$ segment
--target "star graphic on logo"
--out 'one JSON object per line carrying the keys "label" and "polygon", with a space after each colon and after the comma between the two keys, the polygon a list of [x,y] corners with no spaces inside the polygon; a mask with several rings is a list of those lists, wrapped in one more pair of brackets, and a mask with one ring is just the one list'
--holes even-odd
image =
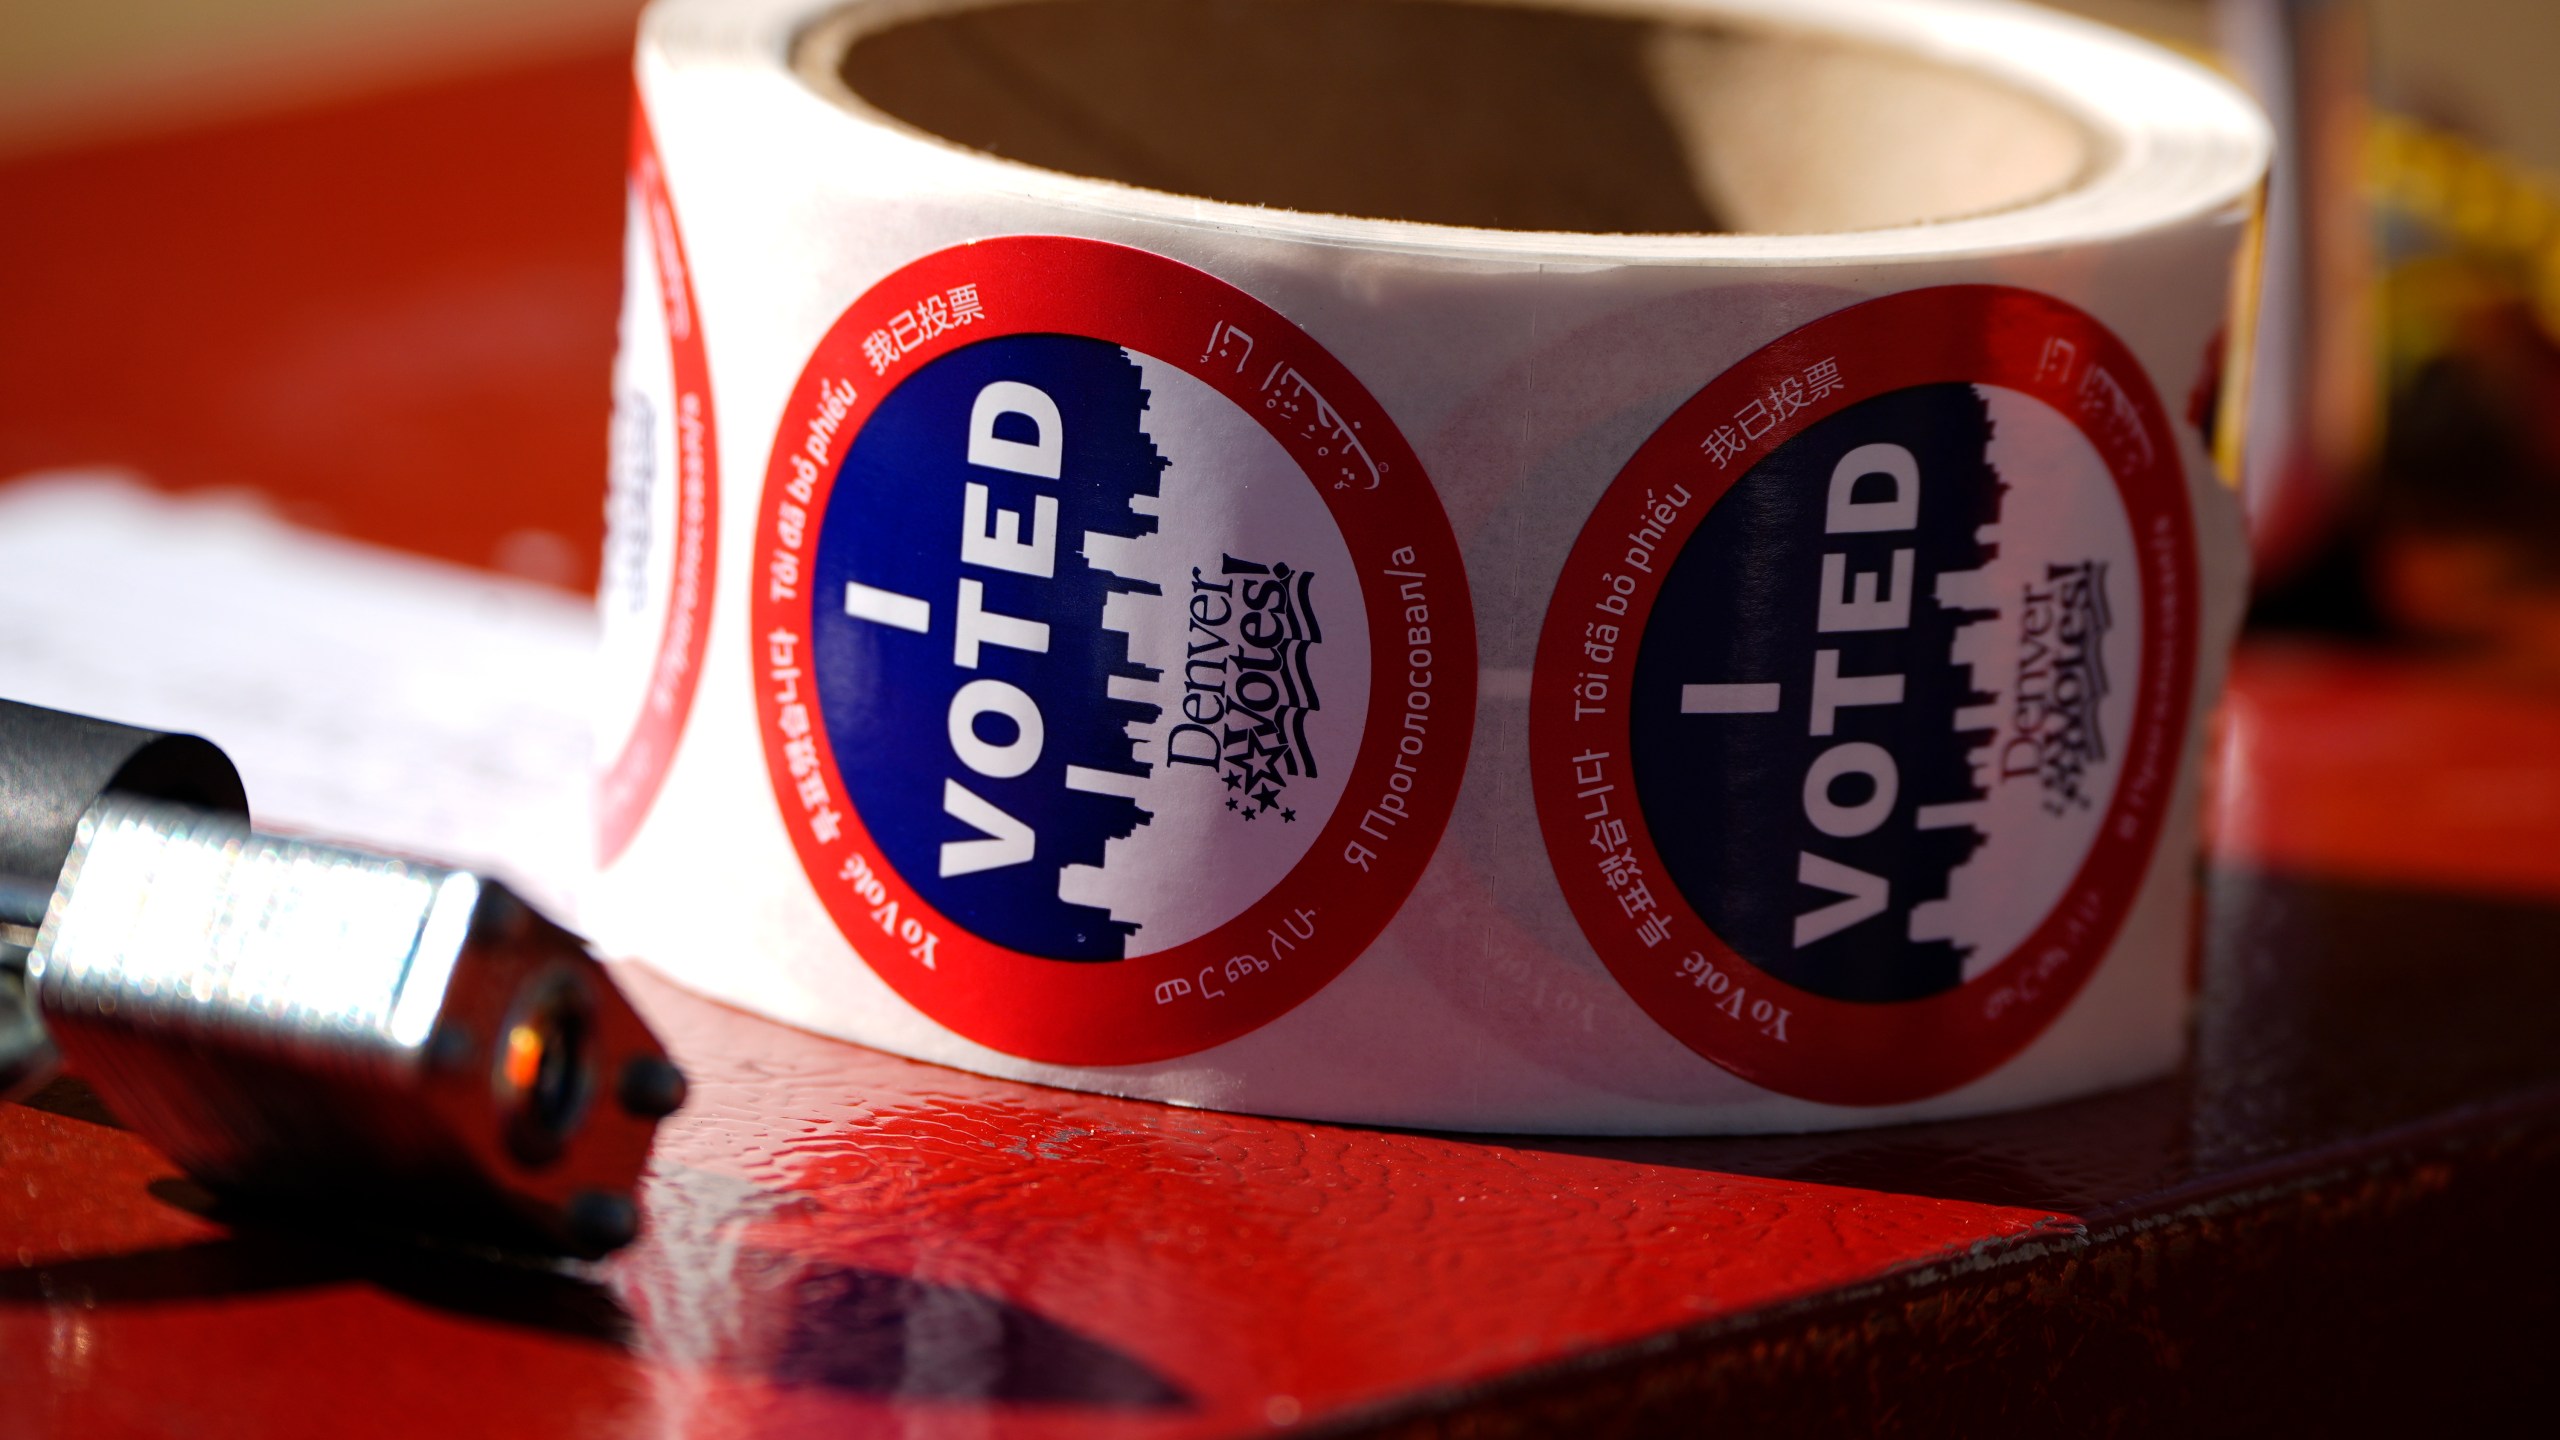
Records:
{"label": "star graphic on logo", "polygon": [[1258,812],[1251,807],[1247,807],[1241,812],[1244,820],[1249,821],[1253,820]]}
{"label": "star graphic on logo", "polygon": [[1268,810],[1276,806],[1278,798],[1278,790],[1266,788],[1260,792],[1254,797],[1260,802],[1259,809]]}
{"label": "star graphic on logo", "polygon": [[1242,787],[1242,777],[1240,773],[1233,771],[1229,771],[1224,776],[1224,782],[1228,789],[1238,789]]}
{"label": "star graphic on logo", "polygon": [[1282,814],[1284,822],[1294,822],[1295,818],[1295,813],[1294,809],[1283,809]]}
{"label": "star graphic on logo", "polygon": [[1232,811],[1239,808],[1238,801],[1234,798],[1230,797],[1225,802],[1226,808]]}

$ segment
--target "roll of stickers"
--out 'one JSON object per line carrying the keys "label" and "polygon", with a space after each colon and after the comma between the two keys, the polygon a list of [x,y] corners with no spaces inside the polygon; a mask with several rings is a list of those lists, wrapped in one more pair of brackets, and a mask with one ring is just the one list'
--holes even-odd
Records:
{"label": "roll of stickers", "polygon": [[2238,381],[2222,358],[2269,143],[2234,89],[2170,53],[2053,13],[1971,0],[1734,0],[1614,5],[660,0],[643,22],[608,573],[601,870],[585,916],[601,942],[714,996],[823,1033],[973,1070],[1189,1104],[1336,1120],[1487,1130],[1693,1132],[1815,1128],[1972,1113],[2126,1084],[2173,1067],[2186,1030],[2200,753],[2245,582],[2239,510],[2212,457]]}

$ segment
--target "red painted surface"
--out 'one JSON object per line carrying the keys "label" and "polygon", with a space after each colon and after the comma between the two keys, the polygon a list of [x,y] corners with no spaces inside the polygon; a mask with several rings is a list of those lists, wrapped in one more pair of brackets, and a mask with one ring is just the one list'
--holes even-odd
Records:
{"label": "red painted surface", "polygon": [[248,487],[278,497],[296,519],[366,538],[583,587],[594,584],[619,273],[630,88],[627,56],[617,50],[200,131],[9,160],[0,175],[0,476],[60,465],[121,465],[170,488]]}
{"label": "red painted surface", "polygon": [[[641,992],[697,1081],[694,1100],[663,1140],[649,1191],[646,1241],[587,1277],[476,1275],[470,1262],[387,1260],[235,1238],[149,1190],[171,1172],[123,1132],[29,1108],[0,1112],[0,1401],[16,1411],[15,1435],[339,1433],[352,1412],[376,1433],[852,1433],[890,1421],[923,1435],[1234,1434],[1295,1414],[1313,1418],[1841,1285],[2058,1223],[2043,1210],[1761,1178],[1554,1149],[1191,1112],[979,1079],[792,1032],[643,982]],[[463,1313],[483,1288],[505,1304],[513,1287],[562,1295],[499,1318]]]}
{"label": "red painted surface", "polygon": [[2267,645],[2243,648],[2224,715],[2212,816],[2214,847],[2231,858],[2284,869],[2495,895],[2560,895],[2560,696],[2536,691],[2488,674],[2421,657]]}
{"label": "red painted surface", "polygon": [[[1986,1265],[2026,1266],[2039,1334],[2099,1325],[2109,1296],[2236,1262],[2213,1236],[2378,1223],[2438,1197],[2518,1124],[2554,1135],[2560,989],[2543,959],[2560,912],[2233,877],[2216,886],[2196,1068],[2181,1080],[2022,1115],[1853,1135],[1680,1141],[1494,1140],[1321,1126],[1181,1110],[976,1078],[808,1036],[630,977],[698,1083],[656,1157],[642,1244],[599,1267],[547,1271],[422,1252],[395,1243],[215,1225],[136,1140],[95,1120],[16,1106],[0,1116],[0,1433],[37,1436],[347,1434],[587,1434],[1228,1435],[1461,1404],[1487,1386],[1523,1385],[1547,1403],[1579,1392],[1540,1367],[1611,1352],[1718,1356],[1712,1326],[1778,1324],[1787,1302],[1874,1307],[1877,1337],[1978,1312],[1873,1289]],[[1873,1364],[1833,1320],[1825,1365]],[[2150,1315],[2151,1344],[2175,1359],[2182,1315]],[[2394,693],[2393,671],[2365,670],[2368,701]],[[2423,710],[2423,688],[2400,676],[2400,703]]]}
{"label": "red painted surface", "polygon": [[[1495,1140],[1338,1128],[1191,1112],[978,1079],[795,1033],[634,979],[698,1086],[658,1155],[642,1243],[599,1268],[540,1269],[313,1228],[217,1223],[141,1144],[68,1098],[0,1110],[0,1436],[630,1435],[1191,1436],[1309,1427],[1552,1432],[1828,1425],[1861,1433],[1931,1415],[1964,1432],[2078,1433],[2162,1415],[2356,1414],[2372,1388],[2415,1373],[2435,1422],[2549,1367],[2495,1347],[2551,1334],[2553,1285],[2536,1200],[2560,1182],[2560,908],[2435,892],[2548,895],[2560,877],[2560,701],[2486,689],[2414,662],[2259,652],[2245,658],[2222,770],[2224,859],[2300,874],[2221,873],[2206,905],[2196,1062],[2176,1080],[2023,1115],[1842,1136],[1681,1141]],[[626,86],[618,54],[189,136],[0,166],[0,468],[120,460],[172,485],[257,484],[304,516],[362,535],[485,564],[517,529],[558,533],[591,556],[614,299]]]}
{"label": "red painted surface", "polygon": [[[774,1187],[791,1199],[733,1232],[744,1270],[780,1270],[774,1316],[734,1340],[748,1373],[770,1369],[775,1326],[783,1348],[830,1345],[826,1316],[791,1316],[792,1290],[824,1285],[834,1266],[909,1278],[944,1290],[959,1335],[1017,1313],[1035,1334],[1054,1321],[1097,1351],[1061,1366],[1068,1389],[1097,1404],[1000,1408],[991,1416],[949,1416],[953,1433],[993,1421],[991,1433],[1049,1434],[1107,1416],[1142,1434],[1235,1434],[1293,1406],[1310,1417],[1508,1368],[1834,1285],[2047,1222],[2037,1210],[1879,1194],[1445,1137],[1345,1129],[1183,1111],[978,1080],[794,1036],[737,1016],[689,1008],[684,1027],[699,1038],[705,1102],[667,1158],[696,1190],[676,1226],[695,1232],[734,1209],[745,1186]],[[622,1278],[654,1319],[661,1292],[701,1291],[701,1250],[662,1245],[630,1259]],[[746,1409],[819,1420],[866,1412],[875,1403],[810,1387],[780,1396],[750,1388]],[[975,1343],[961,1356],[909,1355],[903,1383],[969,1390]]]}

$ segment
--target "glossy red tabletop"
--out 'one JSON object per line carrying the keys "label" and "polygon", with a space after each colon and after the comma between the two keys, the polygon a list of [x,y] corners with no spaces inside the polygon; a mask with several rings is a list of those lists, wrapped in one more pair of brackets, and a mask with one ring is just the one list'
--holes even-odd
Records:
{"label": "glossy red tabletop", "polygon": [[[2223,734],[2219,849],[2201,913],[2195,1058],[2170,1081],[2014,1116],[1823,1137],[1626,1141],[1420,1135],[1191,1112],[982,1079],[815,1038],[626,977],[696,1080],[692,1102],[663,1134],[636,1246],[597,1266],[510,1265],[371,1236],[212,1218],[202,1196],[70,1085],[0,1114],[0,1436],[1232,1436],[1277,1431],[1491,1435],[1936,1428],[2034,1433],[2476,1419],[2544,1371],[2560,1307],[2544,1210],[2560,1157],[2560,703],[2407,657],[2259,646],[2244,655]],[[310,523],[577,585],[590,579],[619,242],[623,61],[604,54],[192,134],[0,164],[0,469],[121,462],[173,486],[256,485]]]}
{"label": "glossy red tabletop", "polygon": [[[2200,1382],[2230,1369],[2228,1310],[2282,1312],[2334,1343],[2336,1317],[2295,1309],[2330,1287],[2418,1307],[2434,1292],[2364,1275],[2380,1259],[2434,1278],[2505,1208],[2530,1209],[2560,1163],[2560,969],[2550,962],[2560,911],[2491,866],[2477,895],[2376,883],[2394,847],[2435,883],[2456,854],[2513,841],[2513,816],[2403,807],[2378,790],[2359,814],[2323,779],[2300,798],[2361,873],[2349,882],[2227,854],[2212,883],[2195,1062],[2176,1080],[2020,1115],[1839,1136],[1650,1141],[1464,1137],[1378,1131],[1194,1112],[981,1079],[812,1037],[628,977],[697,1080],[693,1101],[665,1134],[647,1189],[645,1239],[601,1266],[517,1267],[370,1238],[217,1225],[188,1184],[69,1089],[0,1113],[0,1400],[9,1435],[1239,1435],[1285,1427],[1531,1430],[1697,1405],[1855,1423],[1912,1402],[1855,1387],[1903,1384],[1962,1415],[2018,1377],[1964,1374],[1951,1358],[1985,1344],[2049,1388]],[[2560,703],[2499,695],[2405,663],[2257,652],[2243,664],[2224,784],[2283,785],[2299,750],[2387,732],[2403,745],[2481,723],[2560,725]],[[2272,760],[2251,737],[2309,684],[2324,703]],[[2055,1326],[2141,1345],[2096,1367],[2054,1350]],[[2258,854],[2319,863],[2322,838],[2266,834]],[[2549,781],[2548,747],[2508,765],[2516,788]],[[2548,1254],[2502,1239],[2490,1251],[2529,1268]]]}

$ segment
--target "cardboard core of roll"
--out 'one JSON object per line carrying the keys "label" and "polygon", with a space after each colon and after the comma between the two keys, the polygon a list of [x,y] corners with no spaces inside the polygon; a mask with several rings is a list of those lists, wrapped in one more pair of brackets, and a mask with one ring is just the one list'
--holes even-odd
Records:
{"label": "cardboard core of roll", "polygon": [[2062,109],[1980,74],[1839,38],[1608,11],[1422,0],[1018,0],[978,8],[844,12],[805,36],[799,67],[809,82],[959,145],[1044,168],[1216,201],[1335,215],[1525,231],[1806,234],[1887,228],[2010,210],[2069,189],[2096,166],[2099,141]]}

